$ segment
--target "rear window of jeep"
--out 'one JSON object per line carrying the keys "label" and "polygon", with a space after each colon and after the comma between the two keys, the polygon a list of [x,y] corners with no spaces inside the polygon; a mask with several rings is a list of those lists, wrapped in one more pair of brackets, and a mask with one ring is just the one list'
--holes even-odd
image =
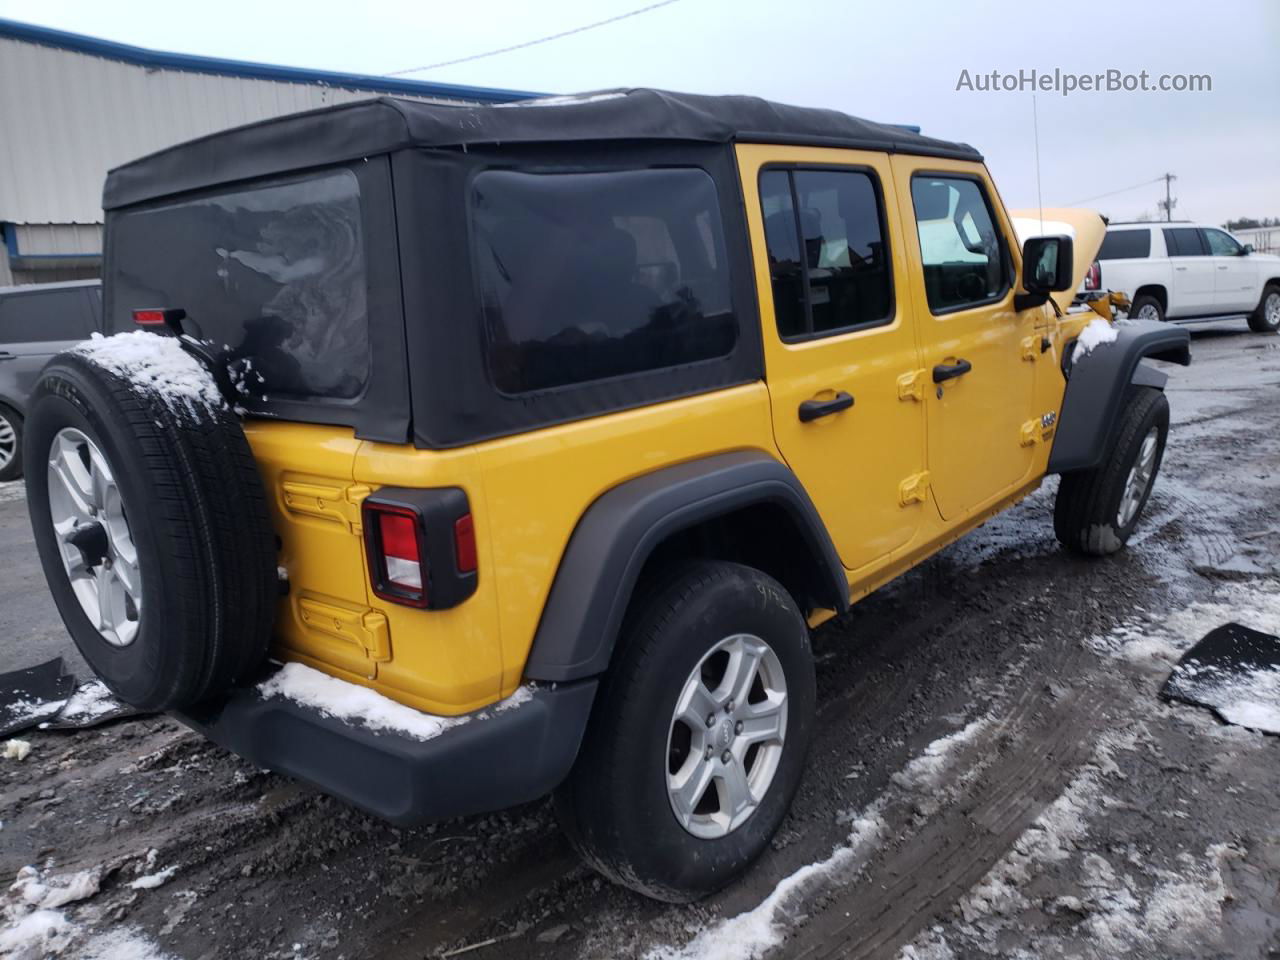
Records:
{"label": "rear window of jeep", "polygon": [[351,171],[340,170],[287,181],[278,181],[120,213],[112,223],[113,329],[132,329],[132,310],[147,308],[180,308],[188,312],[190,332],[227,349],[233,370],[242,371],[248,392],[266,399],[277,394],[349,400],[361,395],[369,375],[370,355],[365,254],[359,181]]}
{"label": "rear window of jeep", "polygon": [[497,389],[508,394],[520,394],[695,363],[728,355],[736,344],[737,324],[732,311],[729,274],[716,188],[709,174],[699,169],[674,168],[584,173],[535,173],[489,170],[474,178],[471,197],[474,266],[480,293],[489,373]]}

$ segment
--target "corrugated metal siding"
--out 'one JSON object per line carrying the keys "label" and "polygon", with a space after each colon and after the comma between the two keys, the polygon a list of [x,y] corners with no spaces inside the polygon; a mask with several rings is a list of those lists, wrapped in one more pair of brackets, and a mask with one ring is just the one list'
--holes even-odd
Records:
{"label": "corrugated metal siding", "polygon": [[86,54],[0,37],[0,222],[80,224],[102,223],[101,190],[107,169],[145,154],[221,129],[284,114],[374,96],[370,91],[148,68]]}
{"label": "corrugated metal siding", "polygon": [[93,255],[100,254],[102,249],[102,226],[98,224],[19,224],[13,227],[16,237],[17,246],[23,258],[30,257]]}

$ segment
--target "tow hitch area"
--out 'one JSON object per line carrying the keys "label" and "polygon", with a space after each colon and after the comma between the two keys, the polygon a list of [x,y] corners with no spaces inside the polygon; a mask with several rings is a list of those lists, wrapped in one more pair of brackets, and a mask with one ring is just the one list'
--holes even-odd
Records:
{"label": "tow hitch area", "polygon": [[1162,689],[1162,697],[1212,709],[1225,722],[1280,736],[1280,637],[1253,630],[1235,623],[1229,623],[1214,629],[1183,655]]}

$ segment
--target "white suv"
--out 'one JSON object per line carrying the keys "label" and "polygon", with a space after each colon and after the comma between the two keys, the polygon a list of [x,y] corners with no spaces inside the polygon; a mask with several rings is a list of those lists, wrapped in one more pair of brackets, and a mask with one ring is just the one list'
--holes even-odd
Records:
{"label": "white suv", "polygon": [[1112,223],[1081,292],[1105,289],[1124,293],[1132,299],[1131,316],[1153,320],[1188,321],[1248,314],[1250,327],[1259,333],[1280,330],[1280,257],[1257,253],[1218,227],[1178,222],[1170,223]]}

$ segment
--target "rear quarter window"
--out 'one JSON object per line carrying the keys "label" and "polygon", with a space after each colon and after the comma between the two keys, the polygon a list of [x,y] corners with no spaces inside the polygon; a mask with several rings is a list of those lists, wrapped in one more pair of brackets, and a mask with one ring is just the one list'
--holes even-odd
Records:
{"label": "rear quarter window", "polygon": [[1151,242],[1150,230],[1107,231],[1096,258],[1102,260],[1148,258],[1150,256]]}
{"label": "rear quarter window", "polygon": [[486,361],[493,384],[504,394],[522,394],[696,363],[730,354],[738,336],[715,181],[703,170],[674,168],[580,173],[532,173],[488,169],[475,177],[471,189],[472,250],[483,318]]}
{"label": "rear quarter window", "polygon": [[369,378],[370,352],[365,254],[359,181],[350,170],[341,170],[268,183],[115,214],[109,233],[110,324],[116,330],[131,329],[133,309],[180,308],[188,313],[191,332],[226,349],[233,371],[240,360],[252,393],[272,397],[353,399],[361,394]]}

